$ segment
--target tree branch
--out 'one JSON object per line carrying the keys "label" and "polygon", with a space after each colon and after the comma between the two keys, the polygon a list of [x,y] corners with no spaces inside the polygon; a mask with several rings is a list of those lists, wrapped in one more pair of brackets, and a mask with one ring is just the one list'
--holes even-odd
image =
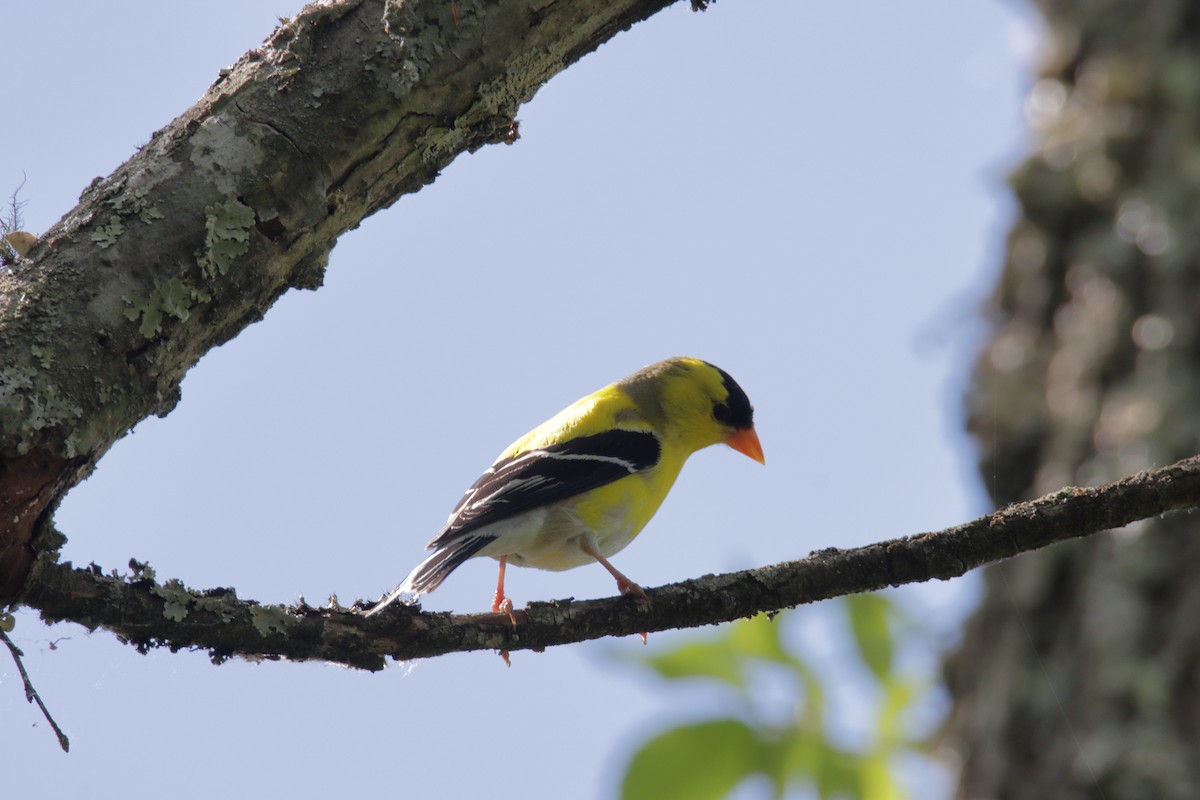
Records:
{"label": "tree branch", "polygon": [[258,320],[288,288],[317,288],[336,238],[368,216],[434,180],[458,155],[516,137],[514,114],[546,81],[618,33],[670,4],[671,0],[329,0],[311,4],[219,76],[200,101],[158,132],[123,166],[84,189],[79,205],[42,236],[24,256],[0,267],[0,599],[15,595],[27,578],[35,542],[64,492],[84,478],[107,449],[146,416],[167,414],[178,401],[182,377],[202,355]]}
{"label": "tree branch", "polygon": [[1067,488],[1033,501],[1016,504],[956,527],[845,550],[829,549],[816,552],[805,559],[741,572],[708,576],[647,590],[649,605],[628,597],[581,601],[571,599],[534,603],[519,612],[515,629],[505,615],[428,613],[399,604],[372,619],[342,607],[268,606],[238,599],[231,588],[195,593],[174,582],[159,584],[145,566],[132,561],[133,577],[104,576],[97,568],[78,569],[54,562],[53,551],[40,557],[21,603],[40,610],[47,621],[72,620],[90,628],[105,627],[144,650],[153,647],[207,649],[217,662],[232,656],[326,661],[371,670],[382,669],[388,656],[402,661],[471,650],[533,650],[603,637],[711,625],[833,597],[934,579],[950,579],[982,565],[1062,541],[1094,534],[1171,511],[1200,507],[1200,455],[1096,488]]}

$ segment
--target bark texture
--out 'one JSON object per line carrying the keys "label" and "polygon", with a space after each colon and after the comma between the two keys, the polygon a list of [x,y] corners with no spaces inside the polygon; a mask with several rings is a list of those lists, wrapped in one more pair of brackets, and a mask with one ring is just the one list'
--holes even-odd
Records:
{"label": "bark texture", "polygon": [[[1065,483],[1092,484],[1196,451],[1200,438],[1200,235],[1200,6],[1174,0],[1038,1],[1050,29],[1047,58],[1026,107],[1041,146],[1012,178],[1023,214],[1009,235],[1007,259],[992,304],[997,330],[978,360],[970,402],[971,429],[982,448],[981,473],[998,504],[1033,496]],[[954,704],[948,739],[962,749],[961,798],[1200,798],[1200,540],[1195,514],[1148,520],[1130,530],[1054,547],[987,571],[987,593],[947,671]]]}
{"label": "bark texture", "polygon": [[46,620],[70,619],[92,628],[104,626],[138,647],[203,648],[218,662],[233,656],[327,661],[371,670],[383,668],[386,657],[405,660],[473,650],[534,650],[603,637],[717,624],[834,597],[938,578],[951,579],[981,565],[1056,542],[1081,537],[1174,510],[1200,508],[1200,460],[1200,455],[1096,489],[1067,488],[1029,503],[1017,504],[960,526],[847,550],[825,549],[803,560],[734,573],[708,576],[648,590],[649,604],[627,597],[577,602],[571,599],[532,604],[518,612],[515,626],[506,614],[427,613],[397,603],[376,617],[365,618],[356,610],[336,606],[266,606],[238,598],[234,589],[190,590],[175,581],[158,582],[149,566],[131,561],[132,575],[104,574],[97,567],[80,569],[45,558],[39,561],[22,602],[41,611]]}
{"label": "bark texture", "polygon": [[36,548],[54,548],[47,524],[56,502],[136,423],[151,414],[165,415],[178,403],[181,378],[202,355],[254,322],[289,288],[317,288],[336,238],[371,214],[431,181],[460,153],[517,137],[514,115],[545,81],[611,37],[669,4],[667,0],[337,0],[310,5],[220,77],[197,104],[158,132],[129,162],[85,189],[79,204],[20,259],[6,249],[0,271],[0,600],[15,596],[26,581]]}

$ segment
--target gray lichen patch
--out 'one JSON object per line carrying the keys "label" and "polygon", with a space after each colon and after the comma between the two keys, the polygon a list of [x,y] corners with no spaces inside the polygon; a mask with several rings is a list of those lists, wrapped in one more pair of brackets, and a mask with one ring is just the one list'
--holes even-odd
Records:
{"label": "gray lichen patch", "polygon": [[135,218],[148,225],[165,217],[158,209],[147,201],[148,191],[144,187],[122,193],[105,201],[114,211],[106,223],[99,226],[92,234],[91,240],[104,250],[116,243],[125,230],[123,219]]}
{"label": "gray lichen patch", "polygon": [[274,605],[270,606],[264,606],[254,605],[250,610],[252,622],[255,628],[264,638],[273,633],[286,633],[287,629],[295,624],[296,620],[289,614],[283,606]]}
{"label": "gray lichen patch", "polygon": [[210,280],[226,274],[233,261],[248,252],[250,245],[250,231],[255,221],[255,211],[235,200],[212,205],[205,208],[206,224],[205,249],[196,253],[197,260],[205,277]]}
{"label": "gray lichen patch", "polygon": [[185,619],[188,614],[188,606],[194,599],[194,595],[178,579],[172,579],[161,585],[154,585],[151,592],[165,601],[163,615],[172,621],[179,622]]}
{"label": "gray lichen patch", "polygon": [[42,431],[59,427],[70,432],[64,439],[64,457],[76,456],[77,444],[73,429],[83,415],[83,409],[63,394],[56,385],[48,381],[46,374],[29,365],[0,367],[0,420],[5,430],[17,430],[21,434],[17,437],[16,452],[21,455],[28,453]]}
{"label": "gray lichen patch", "polygon": [[116,243],[121,235],[124,231],[124,226],[119,216],[114,214],[110,216],[107,223],[98,227],[90,239],[103,249],[110,247]]}
{"label": "gray lichen patch", "polygon": [[209,285],[218,278],[227,274],[234,261],[248,252],[250,247],[250,232],[255,222],[255,211],[238,201],[223,202],[205,207],[205,242],[203,248],[194,252],[200,276],[177,276],[156,284],[148,296],[140,297],[124,294],[122,299],[126,305],[124,315],[129,321],[137,324],[139,332],[145,339],[152,339],[163,332],[163,325],[169,317],[183,322],[188,320],[195,305],[211,302],[212,294]]}
{"label": "gray lichen patch", "polygon": [[165,219],[164,215],[154,206],[147,201],[148,192],[147,188],[138,188],[123,193],[107,201],[117,214],[123,217],[136,217],[146,224],[150,224],[157,220]]}
{"label": "gray lichen patch", "polygon": [[196,304],[211,301],[211,294],[205,290],[189,287],[179,276],[160,284],[156,285],[147,298],[122,296],[127,306],[124,313],[127,319],[138,324],[141,335],[147,339],[151,339],[162,332],[164,320],[169,317],[185,322],[190,316],[191,310]]}

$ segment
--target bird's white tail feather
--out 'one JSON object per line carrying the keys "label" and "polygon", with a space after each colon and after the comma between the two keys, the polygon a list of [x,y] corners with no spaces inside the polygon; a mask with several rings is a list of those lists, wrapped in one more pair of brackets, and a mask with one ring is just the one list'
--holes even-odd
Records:
{"label": "bird's white tail feather", "polygon": [[372,616],[398,600],[406,605],[415,605],[422,594],[430,592],[437,588],[448,575],[465,561],[475,555],[491,538],[468,536],[450,542],[439,548],[413,569],[403,582],[382,598],[373,608],[366,612],[366,616]]}
{"label": "bird's white tail feather", "polygon": [[393,603],[399,601],[406,605],[415,605],[420,598],[420,594],[413,589],[408,579],[407,579],[380,599],[376,605],[364,614],[369,617],[376,614]]}

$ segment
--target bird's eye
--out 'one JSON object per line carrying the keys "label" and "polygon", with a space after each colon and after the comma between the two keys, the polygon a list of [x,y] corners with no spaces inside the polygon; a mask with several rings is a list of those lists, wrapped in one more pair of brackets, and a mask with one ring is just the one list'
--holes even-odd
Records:
{"label": "bird's eye", "polygon": [[729,424],[731,420],[731,411],[728,405],[724,403],[716,403],[713,407],[713,417],[718,421],[727,424]]}

